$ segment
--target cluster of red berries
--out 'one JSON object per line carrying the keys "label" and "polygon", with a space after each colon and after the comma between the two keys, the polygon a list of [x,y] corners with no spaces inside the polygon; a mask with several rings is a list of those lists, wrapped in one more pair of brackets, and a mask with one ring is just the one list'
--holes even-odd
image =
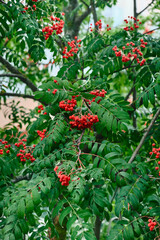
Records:
{"label": "cluster of red berries", "polygon": [[[117,46],[115,46],[111,49],[115,52],[116,57],[121,57],[122,55],[122,62],[128,62],[128,61],[136,59],[137,63],[141,65],[139,66],[143,66],[146,61],[145,59],[142,59],[141,62],[139,57],[138,59],[138,55],[141,56],[143,56],[143,54],[138,47],[134,47],[135,45],[135,43],[132,42],[128,43],[127,42],[126,46],[124,46],[122,47],[123,51],[123,53],[120,49],[119,52]],[[140,47],[145,48],[147,44],[148,43],[143,41],[145,40],[141,39],[140,42],[141,42]],[[124,52],[126,51],[128,52],[125,55]],[[129,52],[128,51],[129,50],[133,51],[131,52],[133,53]],[[127,48],[128,47],[130,48]]]}
{"label": "cluster of red berries", "polygon": [[42,130],[44,131],[37,130],[37,134],[41,137],[41,142],[46,136],[45,135],[47,130],[45,129]]}
{"label": "cluster of red berries", "polygon": [[[68,42],[68,44],[71,48],[68,52],[67,50],[67,46],[64,47],[63,54],[63,58],[69,59],[67,58],[72,57],[73,57],[75,53],[77,53],[79,49],[77,48],[82,46],[80,45],[82,44],[78,44],[82,41],[80,40],[81,39],[77,40],[77,36],[75,36],[75,40],[73,40],[70,42]],[[76,40],[78,41],[75,41]]]}
{"label": "cluster of red berries", "polygon": [[35,160],[35,159],[31,153],[26,153],[25,150],[20,149],[20,153],[17,154],[17,157],[20,157],[21,162],[26,162],[26,159],[31,161],[32,162],[36,161]]}
{"label": "cluster of red berries", "polygon": [[101,20],[100,20],[95,23],[96,27],[97,25],[99,29],[102,29],[102,24]]}
{"label": "cluster of red berries", "polygon": [[23,140],[19,139],[19,143],[15,143],[16,148],[17,147],[18,147],[22,146],[20,147],[24,149],[19,149],[21,150],[17,153],[17,157],[20,157],[21,162],[26,162],[26,158],[28,160],[30,159],[31,162],[35,161],[35,159],[31,153],[26,152],[26,145],[27,144],[23,143],[27,141],[27,139],[21,139]]}
{"label": "cluster of red berries", "polygon": [[3,149],[0,149],[0,155],[3,155]]}
{"label": "cluster of red berries", "polygon": [[111,29],[109,26],[109,24],[107,24],[107,31],[110,31]]}
{"label": "cluster of red berries", "polygon": [[78,130],[80,130],[88,128],[91,129],[91,128],[94,122],[95,123],[99,121],[99,120],[97,115],[94,116],[88,113],[88,115],[83,115],[80,117],[73,115],[72,115],[68,118],[73,120],[74,121],[70,121],[71,128],[76,128],[77,126]]}
{"label": "cluster of red berries", "polygon": [[43,105],[39,105],[38,108],[38,110],[39,108],[38,113],[42,113],[41,112],[44,108],[43,109]]}
{"label": "cluster of red berries", "polygon": [[[60,172],[59,170],[58,177],[60,180],[58,181],[60,181],[62,186],[68,186],[69,184],[70,178],[71,177],[64,174],[63,175],[61,170]],[[57,174],[58,167],[57,165],[54,169],[54,170],[56,173]]]}
{"label": "cluster of red berries", "polygon": [[[96,97],[95,97],[91,100],[86,99],[86,103],[87,101],[90,105],[93,101],[94,103],[97,96],[98,97],[98,96],[103,97],[105,97],[106,92],[107,93],[103,88],[100,92],[100,90],[94,90],[89,93],[96,96]],[[96,102],[99,103],[100,103],[101,99],[100,99]]]}
{"label": "cluster of red berries", "polygon": [[[54,96],[57,91],[57,89],[54,89],[52,93]],[[55,84],[57,82],[58,81],[54,80]],[[50,89],[48,89],[48,92],[50,92]],[[55,82],[55,81],[56,81],[56,82]]]}
{"label": "cluster of red berries", "polygon": [[[39,108],[38,113],[41,113],[42,110],[44,110],[43,105],[39,105],[38,108],[38,110]],[[44,112],[43,115],[46,115],[47,113],[48,112]]]}
{"label": "cluster of red berries", "polygon": [[37,2],[39,0],[32,0],[33,2]]}
{"label": "cluster of red berries", "polygon": [[[96,26],[99,26],[99,29],[102,29],[102,25],[101,20],[100,20],[96,22]],[[111,29],[109,26],[109,24],[107,24],[107,31],[110,31]],[[90,24],[90,28],[89,26],[91,33],[93,31],[92,26],[92,24]]]}
{"label": "cluster of red berries", "polygon": [[148,226],[150,229],[150,231],[153,231],[155,227],[157,224],[157,223],[152,221],[152,219],[149,219],[148,222],[149,222]]}
{"label": "cluster of red berries", "polygon": [[74,97],[73,95],[71,100],[64,100],[60,102],[59,103],[59,107],[65,110],[66,111],[73,111],[75,106],[77,105],[77,101],[75,99],[75,95]]}
{"label": "cluster of red berries", "polygon": [[[139,28],[139,24],[140,26],[141,22],[139,22],[139,19],[135,19],[137,18],[130,16],[132,17],[128,16],[128,18],[133,20],[134,22],[135,23],[131,26],[127,26],[123,29],[126,31],[133,31],[135,29]],[[128,20],[126,19],[124,19],[125,23],[128,24]]]}
{"label": "cluster of red berries", "polygon": [[64,21],[62,19],[55,17],[51,16],[51,20],[53,21],[57,21],[58,22],[54,23],[53,24],[51,27],[49,26],[44,27],[42,30],[43,33],[45,33],[47,34],[44,34],[45,38],[46,41],[49,37],[49,35],[50,37],[55,29],[57,35],[62,33],[63,30],[62,30],[64,26]]}
{"label": "cluster of red berries", "polygon": [[[154,148],[155,146],[155,142],[154,144],[153,142],[152,147],[153,145],[152,152],[149,152],[149,155],[153,156],[151,155],[155,154],[156,155],[155,158],[158,159],[160,158],[160,148]],[[159,171],[159,177],[160,175],[160,167],[157,166],[156,165],[155,170]],[[160,165],[160,161],[158,161],[158,165]]]}
{"label": "cluster of red berries", "polygon": [[54,96],[57,91],[57,89],[54,89],[52,93]]}
{"label": "cluster of red berries", "polygon": [[[2,139],[0,139],[1,144],[3,144],[5,149],[8,149],[8,150],[6,150],[6,152],[8,154],[10,153],[10,150],[9,150],[11,146],[10,144],[9,145],[6,145],[8,143],[8,141],[4,141]],[[0,155],[3,155],[5,153],[3,152],[4,150],[3,149],[0,149]],[[9,149],[8,148],[9,148]]]}

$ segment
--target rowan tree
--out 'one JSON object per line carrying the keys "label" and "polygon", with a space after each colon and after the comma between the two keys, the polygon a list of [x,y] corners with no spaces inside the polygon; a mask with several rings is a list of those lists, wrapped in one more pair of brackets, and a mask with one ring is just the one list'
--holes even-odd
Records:
{"label": "rowan tree", "polygon": [[[1,173],[0,180],[0,213],[1,217],[0,228],[0,238],[6,240],[37,239],[83,239],[90,240],[99,239],[104,240],[159,239],[160,223],[160,187],[159,183],[160,177],[160,133],[159,117],[160,89],[159,61],[160,51],[160,40],[144,31],[144,24],[141,15],[148,7],[157,5],[154,0],[144,9],[138,13],[135,0],[133,16],[127,16],[122,26],[117,29],[113,29],[110,23],[104,25],[103,21],[98,15],[106,6],[110,7],[118,1],[71,0],[67,1],[37,0],[28,0],[24,2],[12,1],[0,1],[0,32],[1,36],[0,47],[0,63],[2,67],[1,80],[1,99],[3,104],[8,96],[31,98],[40,103],[29,115],[17,108],[14,103],[10,105],[12,122],[28,123],[26,137],[13,125],[1,130],[0,149],[0,167]],[[46,50],[52,54],[48,63],[44,64],[46,57]],[[59,69],[56,77],[50,74],[55,67]],[[25,87],[25,93],[21,92],[19,86],[22,82]]]}

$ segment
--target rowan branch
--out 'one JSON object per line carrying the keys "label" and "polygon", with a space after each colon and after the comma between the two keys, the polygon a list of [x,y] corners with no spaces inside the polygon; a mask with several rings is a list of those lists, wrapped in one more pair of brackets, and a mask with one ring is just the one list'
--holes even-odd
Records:
{"label": "rowan branch", "polygon": [[160,108],[159,108],[152,120],[146,131],[141,140],[139,144],[132,155],[128,163],[132,163],[134,160],[139,151],[143,144],[146,138],[154,123],[160,113]]}
{"label": "rowan branch", "polygon": [[11,183],[15,183],[25,180],[30,180],[32,176],[32,174],[27,174],[24,176],[19,176],[14,179],[10,180],[13,182]]}
{"label": "rowan branch", "polygon": [[96,10],[95,4],[94,0],[90,0],[92,1],[90,2],[93,16],[95,29],[98,31],[98,25],[96,25],[96,23],[98,20]]}
{"label": "rowan branch", "polygon": [[17,68],[12,65],[6,60],[1,56],[0,57],[0,63],[2,63],[11,73],[16,74],[18,78],[30,88],[33,92],[38,91],[38,88],[25,76],[20,72],[19,71]]}
{"label": "rowan branch", "polygon": [[150,6],[154,3],[155,0],[151,0],[153,1],[149,4],[142,10],[138,13],[137,12],[137,16],[141,14],[143,12]]}
{"label": "rowan branch", "polygon": [[157,28],[156,28],[147,32],[143,33],[143,35],[153,32],[159,29],[160,29],[160,27],[159,27]]}
{"label": "rowan branch", "polygon": [[134,87],[134,86],[130,89],[130,90],[126,97],[125,96],[125,100],[126,102],[133,91]]}
{"label": "rowan branch", "polygon": [[34,99],[34,97],[35,96],[31,95],[24,94],[14,93],[0,92],[0,96],[6,96],[10,97],[8,96],[14,97],[18,97],[27,98]]}
{"label": "rowan branch", "polygon": [[76,24],[80,25],[83,20],[91,13],[91,8],[88,8],[81,16],[77,17],[77,19],[75,21],[75,26]]}
{"label": "rowan branch", "polygon": [[89,7],[89,6],[85,1],[81,0],[79,1],[82,2],[88,9]]}

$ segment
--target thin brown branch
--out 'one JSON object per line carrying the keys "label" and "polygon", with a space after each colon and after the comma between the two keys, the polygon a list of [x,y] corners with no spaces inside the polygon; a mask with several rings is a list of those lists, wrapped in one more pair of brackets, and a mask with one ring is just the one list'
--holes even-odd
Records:
{"label": "thin brown branch", "polygon": [[146,138],[154,123],[160,113],[160,108],[159,108],[152,120],[146,131],[141,140],[139,144],[132,155],[128,163],[132,163],[134,160],[139,151],[143,144]]}
{"label": "thin brown branch", "polygon": [[153,4],[155,0],[151,0],[153,1],[149,4],[142,10],[138,13],[137,12],[137,16],[144,12],[145,10]]}
{"label": "thin brown branch", "polygon": [[143,33],[143,35],[154,32],[155,31],[160,29],[160,27],[159,27],[157,28],[156,28],[147,32]]}
{"label": "thin brown branch", "polygon": [[125,96],[125,100],[126,102],[133,91],[134,87],[134,86],[130,89],[130,90],[126,97]]}
{"label": "thin brown branch", "polygon": [[30,88],[33,92],[38,91],[38,88],[25,76],[20,72],[19,71],[17,68],[12,65],[5,59],[1,56],[0,57],[0,63],[2,63],[11,73],[16,74],[18,78]]}
{"label": "thin brown branch", "polygon": [[85,1],[81,0],[79,1],[82,2],[88,9],[89,7],[89,6]]}
{"label": "thin brown branch", "polygon": [[18,97],[27,98],[34,99],[34,97],[35,96],[31,95],[24,94],[14,93],[0,92],[0,96],[4,96],[13,97]]}

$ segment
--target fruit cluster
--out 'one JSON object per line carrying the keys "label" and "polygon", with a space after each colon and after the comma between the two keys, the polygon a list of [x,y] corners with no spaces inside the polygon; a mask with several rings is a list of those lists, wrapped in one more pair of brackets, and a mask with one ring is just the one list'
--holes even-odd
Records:
{"label": "fruit cluster", "polygon": [[[140,26],[141,22],[139,22],[139,19],[135,19],[137,18],[130,16],[132,17],[128,16],[128,18],[134,21],[134,25],[133,23],[132,26],[127,26],[123,29],[126,31],[133,31],[135,29],[139,28],[139,24]],[[129,23],[127,19],[124,19],[124,21],[127,25]]]}
{"label": "fruit cluster", "polygon": [[77,105],[77,102],[74,98],[76,97],[74,96],[73,95],[71,100],[64,100],[59,102],[59,107],[65,110],[66,111],[73,111],[75,106]]}
{"label": "fruit cluster", "polygon": [[[94,90],[90,92],[90,94],[97,96],[95,97],[91,100],[86,99],[86,102],[88,102],[88,104],[91,104],[93,101],[94,103],[96,98],[97,97],[99,96],[101,97],[105,97],[106,92],[107,93],[103,88],[100,92],[100,90]],[[99,103],[100,103],[101,99],[100,99],[96,102]]]}
{"label": "fruit cluster", "polygon": [[41,137],[41,142],[46,136],[45,135],[47,130],[45,129],[42,130],[44,131],[37,130],[37,134]]}
{"label": "fruit cluster", "polygon": [[77,126],[78,130],[86,129],[87,128],[91,129],[91,128],[94,122],[95,123],[99,121],[97,114],[96,116],[95,114],[95,116],[88,113],[88,115],[83,115],[80,117],[73,115],[68,118],[73,120],[74,121],[70,121],[71,128],[76,128]]}
{"label": "fruit cluster", "polygon": [[26,159],[31,161],[32,162],[36,161],[35,160],[35,159],[31,153],[26,153],[25,150],[20,149],[20,153],[17,154],[17,157],[20,157],[21,162],[26,162]]}
{"label": "fruit cluster", "polygon": [[[10,149],[11,145],[9,144],[9,145],[6,145],[8,143],[8,141],[4,141],[2,139],[0,139],[1,144],[3,144],[5,149],[8,149],[8,150],[6,150],[6,153],[9,154],[10,150],[9,149]],[[3,151],[4,151],[4,149],[0,149],[0,155],[3,155],[4,153]],[[9,149],[8,148],[9,148]]]}
{"label": "fruit cluster", "polygon": [[152,221],[152,219],[149,219],[148,222],[149,222],[148,226],[150,229],[150,231],[153,231],[155,227],[157,224],[157,223]]}
{"label": "fruit cluster", "polygon": [[55,29],[57,35],[62,33],[62,30],[64,26],[64,21],[62,19],[55,17],[51,16],[51,20],[53,21],[57,21],[58,22],[54,23],[53,24],[51,27],[49,26],[44,27],[42,30],[43,33],[45,33],[44,36],[45,36],[45,40],[47,40],[49,37],[49,35],[50,37]]}
{"label": "fruit cluster", "polygon": [[[160,158],[160,148],[155,148],[155,143],[152,144],[153,147],[151,152],[149,152],[149,155],[153,156],[153,154],[155,154],[155,158],[158,159]],[[159,171],[159,177],[160,175],[160,167],[158,166],[157,166],[156,165],[155,170]],[[160,165],[160,161],[158,161],[158,165],[159,165]]]}
{"label": "fruit cluster", "polygon": [[[80,40],[81,39],[77,40],[77,36],[75,36],[75,40],[73,40],[70,42],[68,42],[68,44],[71,48],[68,52],[67,50],[67,46],[64,47],[63,54],[63,58],[69,59],[67,58],[72,57],[73,57],[75,53],[77,53],[79,49],[77,48],[82,46],[80,45],[82,44],[78,44],[82,41]],[[78,41],[75,41],[76,40]]]}
{"label": "fruit cluster", "polygon": [[43,105],[39,105],[38,108],[38,110],[39,108],[38,113],[42,113],[41,112],[44,108],[43,109]]}
{"label": "fruit cluster", "polygon": [[27,141],[27,139],[19,139],[19,143],[15,143],[16,148],[17,147],[18,147],[22,146],[20,147],[24,149],[20,149],[18,153],[17,152],[17,157],[20,157],[21,162],[26,162],[26,159],[31,161],[31,162],[35,161],[35,159],[31,153],[30,152],[26,152],[26,150],[27,148],[25,143],[23,143]]}
{"label": "fruit cluster", "polygon": [[140,43],[141,41],[140,46],[134,47],[135,45],[135,43],[131,42],[126,43],[126,46],[124,46],[123,45],[122,50],[118,50],[117,46],[115,46],[111,49],[115,52],[116,57],[122,57],[122,62],[127,62],[131,60],[135,61],[134,60],[136,59],[137,63],[141,65],[139,66],[143,66],[146,61],[145,59],[141,59],[141,62],[139,57],[138,59],[138,56],[141,57],[143,56],[143,54],[139,48],[141,48],[139,47],[145,48],[147,44],[148,43],[143,41],[145,40],[141,39],[140,41]]}
{"label": "fruit cluster", "polygon": [[[64,174],[63,175],[61,170],[60,172],[59,170],[58,177],[60,180],[58,181],[60,181],[62,186],[68,186],[69,184],[70,178],[71,177]],[[58,167],[57,165],[54,169],[54,170],[56,173],[57,174]]]}
{"label": "fruit cluster", "polygon": [[54,96],[57,91],[57,89],[54,89],[52,93]]}
{"label": "fruit cluster", "polygon": [[3,155],[3,149],[0,149],[0,155]]}
{"label": "fruit cluster", "polygon": [[99,29],[102,29],[102,24],[101,20],[100,20],[95,23],[96,27],[97,25]]}

